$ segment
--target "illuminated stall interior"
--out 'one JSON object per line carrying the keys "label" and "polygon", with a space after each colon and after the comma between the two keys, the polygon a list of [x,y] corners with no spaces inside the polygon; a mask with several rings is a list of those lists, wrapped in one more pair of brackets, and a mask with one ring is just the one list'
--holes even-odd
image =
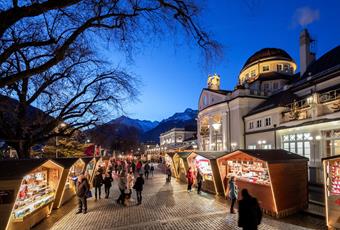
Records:
{"label": "illuminated stall interior", "polygon": [[326,219],[327,226],[331,229],[340,229],[340,154],[335,156],[329,157],[323,159],[323,169],[325,182],[324,187],[325,191]]}
{"label": "illuminated stall interior", "polygon": [[165,154],[165,157],[164,155],[166,165],[170,165],[171,171],[173,177],[177,178],[177,174],[174,164],[173,158],[175,154],[175,152],[169,152]]}
{"label": "illuminated stall interior", "polygon": [[76,183],[79,175],[84,172],[85,168],[85,162],[80,158],[58,158],[53,160],[64,168],[62,172],[60,185],[59,186],[57,192],[56,199],[54,203],[54,208],[59,208],[65,203],[71,199],[72,197],[76,195]]}
{"label": "illuminated stall interior", "polygon": [[[191,153],[192,152],[178,152],[174,155],[173,159],[175,167],[175,168],[177,171],[178,179],[179,179],[184,182],[187,182],[187,178],[186,177],[187,171],[189,167],[188,165],[187,158]],[[195,169],[193,168],[192,168],[193,170]]]}
{"label": "illuminated stall interior", "polygon": [[96,159],[94,158],[82,158],[84,161],[86,166],[85,167],[85,175],[88,180],[90,183],[90,185],[93,184],[91,183],[94,175],[94,171],[96,164]]}
{"label": "illuminated stall interior", "polygon": [[96,161],[95,172],[99,170],[103,173],[105,173],[107,164],[105,163],[108,163],[104,160],[103,159],[102,157],[95,157]]}
{"label": "illuminated stall interior", "polygon": [[[291,214],[306,207],[308,203],[307,179],[308,181],[307,164],[308,159],[299,155],[288,152],[284,150],[238,150],[217,159],[221,179],[225,195],[228,187],[228,183],[231,176],[235,176],[237,185],[240,191],[243,189],[248,189],[249,193],[258,199],[264,211],[272,216],[281,217]],[[292,178],[289,180],[286,178]]]}
{"label": "illuminated stall interior", "polygon": [[[36,160],[32,159],[33,160],[21,160],[1,161],[0,164],[1,171],[5,171],[9,172],[1,175],[1,183],[0,188],[2,192],[6,191],[7,198],[2,195],[1,212],[1,222],[0,228],[8,230],[25,229],[29,229],[46,217],[50,214],[56,194],[57,189],[60,182],[62,167],[50,160],[44,160],[40,159]],[[16,174],[11,176],[10,174]]]}

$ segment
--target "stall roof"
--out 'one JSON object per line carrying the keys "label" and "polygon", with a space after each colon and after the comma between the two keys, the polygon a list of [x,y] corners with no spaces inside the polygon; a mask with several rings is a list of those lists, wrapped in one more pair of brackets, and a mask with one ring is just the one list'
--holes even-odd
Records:
{"label": "stall roof", "polygon": [[177,153],[175,152],[167,152],[166,154],[170,156],[171,158]]}
{"label": "stall roof", "polygon": [[27,174],[33,170],[37,168],[49,160],[47,159],[22,159],[20,160],[1,160],[0,163],[0,180],[10,180],[21,179]]}
{"label": "stall roof", "polygon": [[85,163],[85,164],[89,164],[88,163],[95,158],[92,157],[85,157],[81,158]]}
{"label": "stall roof", "polygon": [[242,152],[266,162],[271,163],[281,162],[288,161],[308,161],[308,158],[299,155],[294,153],[289,152],[285,150],[279,149],[266,149],[244,150],[240,149],[230,153],[231,154],[237,153],[238,151]]}
{"label": "stall roof", "polygon": [[177,152],[178,156],[184,159],[188,157],[192,152]]}
{"label": "stall roof", "polygon": [[336,158],[340,158],[340,155],[333,155],[335,156],[331,156],[323,158],[322,157],[322,161],[327,160],[331,160]]}
{"label": "stall roof", "polygon": [[96,161],[97,161],[102,157],[97,156],[96,158],[95,156]]}
{"label": "stall roof", "polygon": [[228,154],[230,153],[226,152],[219,152],[213,151],[215,152],[195,152],[196,154],[206,158],[210,160],[219,158]]}
{"label": "stall roof", "polygon": [[72,167],[72,165],[80,158],[55,158],[51,160],[62,166],[63,168],[68,169]]}

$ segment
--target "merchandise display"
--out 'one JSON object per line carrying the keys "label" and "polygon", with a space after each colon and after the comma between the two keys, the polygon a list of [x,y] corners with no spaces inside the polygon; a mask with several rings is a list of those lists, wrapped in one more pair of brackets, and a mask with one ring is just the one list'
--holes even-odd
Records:
{"label": "merchandise display", "polygon": [[327,169],[328,179],[327,183],[329,187],[328,188],[328,196],[333,195],[340,195],[340,161],[329,161],[327,165]]}
{"label": "merchandise display", "polygon": [[268,170],[265,163],[254,161],[239,161],[233,160],[235,161],[227,161],[228,170],[227,175],[228,173],[228,177],[233,176],[234,176],[239,180],[245,181],[247,182],[266,185],[270,186],[270,182]]}
{"label": "merchandise display", "polygon": [[70,169],[69,175],[65,185],[65,189],[67,189],[71,188],[75,190],[76,183],[79,175],[82,173],[83,169],[83,164],[81,162],[77,162],[77,163],[73,165]]}
{"label": "merchandise display", "polygon": [[55,190],[49,186],[48,179],[47,174],[48,176],[48,170],[40,170],[42,171],[37,171],[27,175],[23,179],[23,181],[20,187],[19,193],[13,209],[13,219],[21,219],[29,214],[33,212],[41,207],[50,203],[54,200],[55,194]]}
{"label": "merchandise display", "polygon": [[205,180],[213,180],[212,173],[212,169],[209,160],[203,157],[198,155],[195,159],[195,163],[197,170],[198,168],[203,175],[204,179]]}

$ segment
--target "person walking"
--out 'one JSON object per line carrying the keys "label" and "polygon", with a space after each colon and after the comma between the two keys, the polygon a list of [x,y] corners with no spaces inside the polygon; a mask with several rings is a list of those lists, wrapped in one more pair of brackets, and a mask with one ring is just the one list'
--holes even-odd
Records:
{"label": "person walking", "polygon": [[262,212],[258,202],[256,198],[252,197],[249,193],[247,189],[243,189],[241,192],[242,198],[243,199],[239,201],[239,213],[238,226],[245,230],[257,230],[258,226],[261,222],[262,218]]}
{"label": "person walking", "polygon": [[151,164],[150,171],[151,176],[153,177],[154,175],[154,171],[155,169],[153,164]]}
{"label": "person walking", "polygon": [[99,199],[97,198],[101,199],[101,187],[104,181],[103,182],[103,177],[100,171],[97,171],[96,174],[93,179],[93,186],[95,189],[95,200]]}
{"label": "person walking", "polygon": [[147,162],[144,167],[144,170],[145,178],[148,179],[150,168],[150,166],[148,162]]}
{"label": "person walking", "polygon": [[135,173],[136,167],[135,161],[133,160],[131,164],[131,166],[133,174]]}
{"label": "person walking", "polygon": [[76,189],[76,194],[78,198],[78,211],[75,213],[78,214],[83,212],[85,215],[87,212],[87,193],[89,192],[90,188],[89,184],[86,178],[83,174],[80,174],[78,177]]}
{"label": "person walking", "polygon": [[200,194],[201,192],[201,190],[203,179],[202,175],[199,169],[198,168],[196,177],[197,185],[197,194]]}
{"label": "person walking", "polygon": [[138,174],[142,173],[141,170],[142,169],[142,165],[141,161],[138,161],[136,166],[136,170]]}
{"label": "person walking", "polygon": [[228,188],[227,193],[228,194],[230,199],[231,199],[231,202],[230,213],[234,214],[236,213],[234,209],[234,206],[238,196],[238,189],[235,183],[235,176],[231,176],[230,181],[229,179],[229,184]]}
{"label": "person walking", "polygon": [[131,171],[128,173],[127,178],[127,188],[129,191],[129,199],[131,198],[133,185],[134,185],[134,175],[132,171],[132,168]]}
{"label": "person walking", "polygon": [[111,188],[113,179],[111,174],[108,171],[105,175],[103,182],[104,183],[105,195],[105,199],[108,199],[109,198],[110,188]]}
{"label": "person walking", "polygon": [[136,191],[138,205],[140,205],[142,202],[142,194],[144,182],[143,175],[142,172],[137,179],[133,187]]}
{"label": "person walking", "polygon": [[166,171],[167,176],[166,180],[167,182],[171,182],[171,175],[172,177],[171,167],[172,166],[168,165]]}
{"label": "person walking", "polygon": [[192,191],[192,187],[194,179],[194,175],[192,170],[190,166],[187,172],[187,177],[188,185],[187,189],[189,193],[190,192]]}
{"label": "person walking", "polygon": [[126,175],[124,170],[120,173],[118,181],[118,186],[120,191],[120,195],[118,199],[117,198],[117,203],[120,204],[125,205],[125,190],[127,187],[127,180]]}

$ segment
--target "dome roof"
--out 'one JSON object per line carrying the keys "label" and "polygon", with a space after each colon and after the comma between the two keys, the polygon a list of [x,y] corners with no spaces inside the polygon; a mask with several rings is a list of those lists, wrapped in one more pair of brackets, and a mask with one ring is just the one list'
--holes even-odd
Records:
{"label": "dome roof", "polygon": [[275,48],[265,48],[256,52],[250,57],[248,58],[243,67],[242,70],[249,65],[262,59],[266,58],[270,58],[281,59],[286,60],[293,61],[293,60],[289,54],[285,51],[281,49]]}

